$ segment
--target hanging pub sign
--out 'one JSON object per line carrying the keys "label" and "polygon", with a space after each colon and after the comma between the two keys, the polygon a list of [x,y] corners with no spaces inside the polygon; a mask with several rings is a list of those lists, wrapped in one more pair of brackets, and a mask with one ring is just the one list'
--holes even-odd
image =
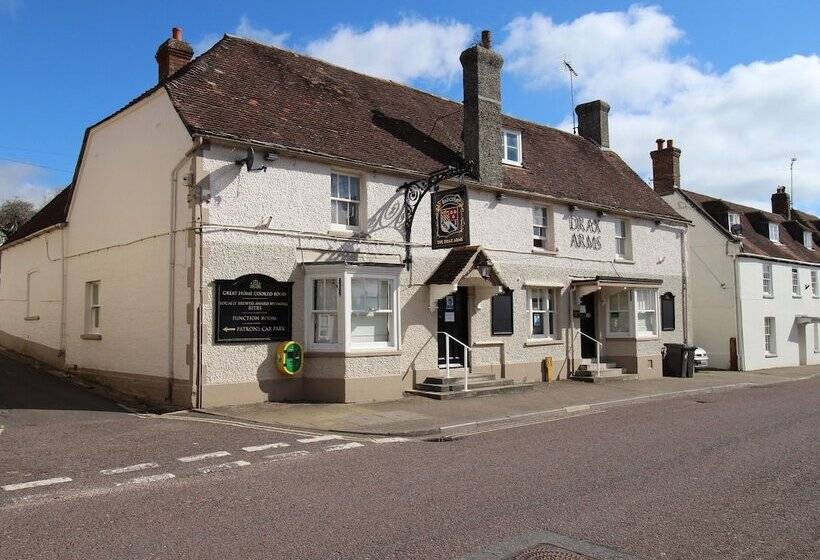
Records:
{"label": "hanging pub sign", "polygon": [[470,245],[469,228],[469,208],[467,190],[465,186],[457,189],[443,190],[432,193],[431,202],[432,217],[431,215],[432,248],[436,249]]}
{"label": "hanging pub sign", "polygon": [[268,276],[260,274],[250,274],[231,280],[215,280],[216,295],[215,300],[215,343],[264,342],[290,340],[292,333],[292,282],[279,282]]}

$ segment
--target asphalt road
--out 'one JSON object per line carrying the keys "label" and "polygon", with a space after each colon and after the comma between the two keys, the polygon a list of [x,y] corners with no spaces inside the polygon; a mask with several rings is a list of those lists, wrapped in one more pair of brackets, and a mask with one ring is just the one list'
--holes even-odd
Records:
{"label": "asphalt road", "polygon": [[[449,442],[414,441],[379,443],[359,438],[325,439],[322,434],[296,434],[238,425],[132,415],[103,400],[79,406],[89,396],[71,387],[51,387],[58,400],[35,399],[39,384],[14,408],[7,392],[19,386],[8,362],[0,359],[0,485],[14,488],[0,493],[0,557],[17,559],[172,558],[374,558],[428,559],[458,558],[534,532],[547,531],[583,540],[641,558],[797,559],[818,557],[818,450],[820,381],[816,379],[651,402],[553,422],[480,434]],[[66,478],[72,480],[41,487],[15,489],[17,483]],[[103,475],[102,470],[149,464],[142,470]],[[219,452],[225,454],[185,462],[178,459]],[[175,476],[129,483],[132,479],[169,474]],[[289,446],[245,451],[278,442]]]}

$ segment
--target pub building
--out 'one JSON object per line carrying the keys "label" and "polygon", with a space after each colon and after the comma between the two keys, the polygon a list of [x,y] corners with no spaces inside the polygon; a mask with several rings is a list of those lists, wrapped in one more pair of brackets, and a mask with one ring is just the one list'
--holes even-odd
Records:
{"label": "pub building", "polygon": [[[73,182],[0,249],[0,344],[145,399],[185,406],[210,406],[267,401],[361,402],[397,399],[409,392],[435,397],[468,386],[473,395],[492,390],[521,390],[548,379],[661,376],[663,344],[687,342],[686,235],[688,224],[609,147],[608,104],[596,100],[577,106],[577,135],[501,113],[501,57],[492,47],[489,31],[462,53],[464,102],[458,103],[389,81],[370,77],[286,50],[227,35],[195,60],[179,29],[158,49],[159,83],[120,110],[87,130]],[[301,344],[304,354],[290,353],[295,370],[284,374],[277,367],[277,347],[289,339]]]}

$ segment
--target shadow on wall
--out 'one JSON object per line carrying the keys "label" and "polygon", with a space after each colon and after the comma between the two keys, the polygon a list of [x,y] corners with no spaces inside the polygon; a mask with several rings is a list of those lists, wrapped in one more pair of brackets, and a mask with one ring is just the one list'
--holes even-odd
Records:
{"label": "shadow on wall", "polygon": [[[424,381],[417,379],[417,369],[427,370],[435,369],[437,365],[438,350],[435,323],[437,316],[429,310],[428,293],[426,287],[419,287],[404,304],[403,310],[416,310],[420,313],[429,315],[426,322],[424,316],[418,316],[413,317],[404,313],[402,317],[402,354],[411,356],[410,361],[402,376],[403,386],[408,386],[407,379],[412,376],[412,385]],[[408,331],[411,327],[416,331],[414,341],[418,341],[419,346],[415,349],[407,347]],[[421,364],[421,368],[417,368],[417,361],[431,359],[429,367]],[[421,338],[420,332],[426,325],[430,330],[426,338]]]}
{"label": "shadow on wall", "polygon": [[399,232],[403,237],[404,231],[404,192],[397,192],[381,207],[372,214],[368,220],[367,231],[370,233],[386,230],[393,230]]}

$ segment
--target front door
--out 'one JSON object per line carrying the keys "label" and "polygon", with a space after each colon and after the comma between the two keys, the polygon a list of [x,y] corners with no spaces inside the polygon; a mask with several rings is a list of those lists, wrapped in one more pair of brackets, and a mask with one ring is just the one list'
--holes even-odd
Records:
{"label": "front door", "polygon": [[[438,301],[438,331],[448,334],[465,344],[469,344],[468,339],[467,288],[461,287],[454,293],[446,296]],[[449,349],[450,367],[458,367],[466,365],[465,360],[465,351],[462,345],[450,339]],[[438,362],[440,367],[445,367],[447,363],[447,353],[446,336],[438,333]]]}
{"label": "front door", "polygon": [[580,319],[580,329],[583,334],[588,336],[581,336],[581,352],[582,358],[596,358],[596,343],[587,337],[596,338],[595,295],[596,294],[592,293],[581,298]]}

